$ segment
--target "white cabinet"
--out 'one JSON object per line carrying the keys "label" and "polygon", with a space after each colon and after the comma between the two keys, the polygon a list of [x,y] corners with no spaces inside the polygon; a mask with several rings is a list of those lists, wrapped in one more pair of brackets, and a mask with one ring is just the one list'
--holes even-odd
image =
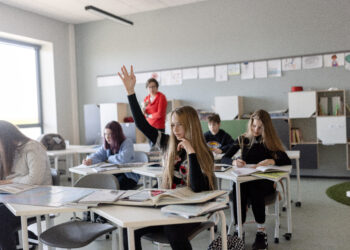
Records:
{"label": "white cabinet", "polygon": [[104,133],[104,129],[107,123],[114,120],[114,121],[123,122],[124,118],[127,116],[127,112],[128,104],[124,103],[103,103],[105,104],[100,104],[100,119],[101,135],[105,134]]}
{"label": "white cabinet", "polygon": [[323,144],[346,144],[347,142],[346,127],[346,117],[344,116],[340,116],[338,117],[317,117],[316,119],[317,137],[322,143]]}
{"label": "white cabinet", "polygon": [[289,118],[305,118],[312,117],[316,112],[316,92],[314,91],[301,91],[299,92],[292,92],[288,93]]}
{"label": "white cabinet", "polygon": [[240,96],[219,96],[215,97],[215,112],[219,114],[222,121],[223,120],[232,120],[238,118],[240,118],[243,114],[243,98]]}

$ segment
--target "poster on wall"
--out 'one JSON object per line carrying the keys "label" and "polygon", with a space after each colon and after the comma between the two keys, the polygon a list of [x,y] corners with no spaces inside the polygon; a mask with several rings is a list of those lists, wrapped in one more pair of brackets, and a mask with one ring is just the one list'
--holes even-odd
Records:
{"label": "poster on wall", "polygon": [[257,61],[259,62],[254,62],[254,74],[255,78],[267,78],[267,62],[265,61]]}
{"label": "poster on wall", "polygon": [[199,79],[207,79],[214,78],[214,66],[208,66],[204,67],[199,67],[198,69],[199,75]]}
{"label": "poster on wall", "polygon": [[281,66],[281,60],[279,59],[275,60],[269,60],[267,63],[267,71],[268,77],[281,77],[282,73]]}
{"label": "poster on wall", "polygon": [[185,80],[193,79],[197,79],[198,77],[198,69],[196,68],[185,68],[187,69],[182,69],[182,78]]}
{"label": "poster on wall", "polygon": [[180,70],[170,70],[168,71],[162,71],[161,74],[161,79],[160,84],[163,86],[177,85],[181,85],[182,83],[182,71]]}
{"label": "poster on wall", "polygon": [[240,75],[240,64],[238,63],[234,63],[236,64],[229,64],[228,67],[228,75],[231,76],[235,76]]}
{"label": "poster on wall", "polygon": [[322,55],[317,55],[319,56],[306,56],[302,57],[302,68],[305,69],[310,69],[321,68],[323,66]]}
{"label": "poster on wall", "polygon": [[123,85],[122,81],[118,75],[107,75],[103,76],[97,76],[97,87],[103,87],[114,86]]}
{"label": "poster on wall", "polygon": [[254,77],[254,66],[253,62],[244,62],[242,63],[241,64],[241,78],[242,80],[249,79],[253,79]]}
{"label": "poster on wall", "polygon": [[292,58],[286,58],[282,59],[282,70],[284,71],[301,70],[301,57],[294,57]]}
{"label": "poster on wall", "polygon": [[160,79],[160,72],[146,72],[142,73],[135,73],[136,80],[136,84],[146,84],[147,80],[151,78],[153,78],[157,80],[159,83]]}
{"label": "poster on wall", "polygon": [[216,81],[218,82],[227,81],[228,79],[227,65],[219,65],[215,66],[215,73]]}
{"label": "poster on wall", "polygon": [[344,53],[336,53],[332,54],[328,54],[323,56],[324,63],[324,67],[333,67],[344,66]]}
{"label": "poster on wall", "polygon": [[346,52],[344,56],[345,60],[345,64],[344,65],[346,70],[350,70],[350,52],[347,53]]}

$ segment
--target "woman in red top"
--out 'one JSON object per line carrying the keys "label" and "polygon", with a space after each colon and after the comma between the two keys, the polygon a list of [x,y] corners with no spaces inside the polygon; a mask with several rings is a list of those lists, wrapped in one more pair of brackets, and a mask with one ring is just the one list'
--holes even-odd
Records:
{"label": "woman in red top", "polygon": [[144,100],[143,107],[143,111],[147,120],[150,125],[164,132],[165,131],[166,111],[167,105],[167,101],[165,95],[158,91],[159,84],[157,80],[153,78],[151,78],[147,81],[146,86],[147,90],[148,89],[149,94]]}

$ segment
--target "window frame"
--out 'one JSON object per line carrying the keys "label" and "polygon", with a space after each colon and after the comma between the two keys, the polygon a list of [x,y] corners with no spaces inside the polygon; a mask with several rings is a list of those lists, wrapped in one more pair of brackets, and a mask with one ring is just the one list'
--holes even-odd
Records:
{"label": "window frame", "polygon": [[11,45],[15,45],[25,47],[33,48],[35,52],[36,74],[37,92],[38,114],[38,118],[39,122],[38,123],[26,124],[14,124],[20,128],[40,128],[40,130],[42,135],[44,131],[43,124],[43,118],[42,97],[42,91],[41,80],[40,59],[40,52],[41,46],[37,44],[30,43],[11,39],[0,37],[0,42],[3,43]]}

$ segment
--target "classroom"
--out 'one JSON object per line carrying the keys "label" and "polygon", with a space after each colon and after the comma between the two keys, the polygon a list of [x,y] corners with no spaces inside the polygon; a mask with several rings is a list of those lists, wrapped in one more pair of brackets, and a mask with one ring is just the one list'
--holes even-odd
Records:
{"label": "classroom", "polygon": [[[269,249],[348,249],[350,197],[345,205],[327,197],[326,190],[333,185],[349,182],[350,174],[350,53],[349,13],[350,1],[300,0],[291,1],[279,0],[184,0],[87,1],[0,0],[0,44],[6,44],[30,46],[36,50],[37,70],[40,87],[34,90],[18,85],[23,91],[7,86],[7,79],[1,75],[16,76],[23,72],[0,72],[0,119],[13,122],[36,139],[40,134],[55,133],[60,135],[71,145],[92,145],[103,135],[103,125],[113,119],[123,123],[125,118],[132,117],[125,88],[117,74],[124,64],[129,71],[132,64],[137,79],[135,91],[139,104],[148,94],[145,84],[148,78],[155,73],[160,82],[159,89],[168,99],[168,113],[173,108],[186,105],[191,106],[204,116],[213,111],[223,116],[234,109],[217,104],[226,97],[239,98],[237,115],[229,119],[222,119],[222,128],[234,137],[244,133],[250,114],[259,109],[283,115],[280,119],[271,119],[286,150],[300,150],[300,186],[297,182],[297,175],[294,159],[291,177],[291,185],[293,237],[289,240],[284,239],[286,213],[281,211],[280,239],[278,245],[273,242],[274,221],[267,216],[266,223],[268,235]],[[90,4],[130,21],[134,25],[125,25],[84,10]],[[248,211],[245,240],[246,249],[250,249],[254,240],[255,230],[253,213]],[[36,96],[36,122],[21,123],[30,106],[26,93]],[[98,240],[81,249],[111,249],[111,240]],[[193,240],[192,249],[207,249],[206,231]],[[287,69],[286,62],[293,59],[300,60],[296,69]],[[104,115],[94,112],[105,106],[117,113]],[[135,141],[148,144],[147,139],[134,133]],[[336,54],[340,62],[333,66],[331,57]],[[143,249],[155,249],[151,243],[143,243]],[[184,77],[186,71],[195,70],[195,76]],[[209,131],[204,117],[202,123],[203,132]],[[24,64],[15,60],[19,57],[11,56],[14,64]],[[76,156],[72,160],[74,166],[78,165],[78,160]],[[223,186],[232,189],[232,184],[224,182]],[[297,189],[301,192],[302,200],[297,199]],[[230,213],[228,208],[225,212],[227,222]],[[276,74],[273,64],[279,62]],[[0,65],[6,65],[6,60],[0,60]],[[292,91],[301,86],[303,91]],[[169,133],[169,125],[164,130]],[[61,168],[65,161],[59,163]],[[0,53],[6,52],[0,48]]]}

